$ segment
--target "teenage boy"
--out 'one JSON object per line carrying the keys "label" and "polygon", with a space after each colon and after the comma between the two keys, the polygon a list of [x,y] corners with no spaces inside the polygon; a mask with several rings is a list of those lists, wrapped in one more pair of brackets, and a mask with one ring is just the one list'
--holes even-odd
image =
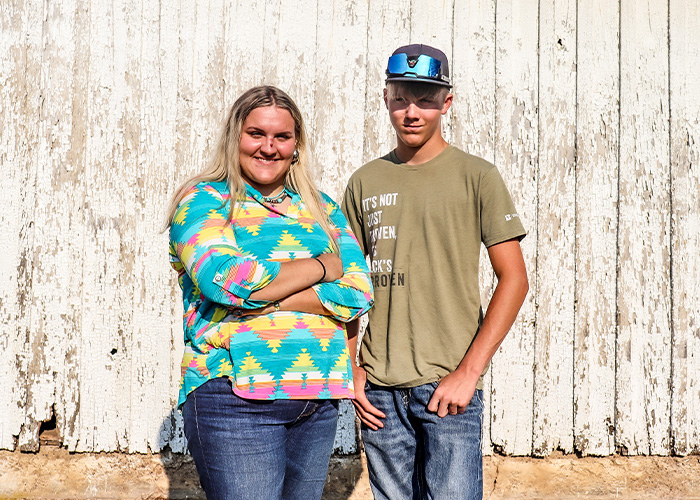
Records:
{"label": "teenage boy", "polygon": [[[483,402],[482,377],[490,361],[512,325],[528,291],[528,280],[519,242],[526,234],[503,180],[494,165],[450,146],[442,137],[441,117],[447,113],[453,100],[447,58],[442,51],[422,44],[399,47],[389,59],[384,100],[398,141],[394,151],[363,166],[352,175],[343,200],[343,209],[370,262],[376,299],[361,346],[360,366],[354,366],[355,408],[360,419],[372,490],[376,499],[397,500],[434,499],[438,500],[481,499],[483,488],[481,445]],[[481,310],[478,278],[480,243],[485,245],[498,282],[484,317]],[[351,355],[354,359],[358,322],[348,329]]]}

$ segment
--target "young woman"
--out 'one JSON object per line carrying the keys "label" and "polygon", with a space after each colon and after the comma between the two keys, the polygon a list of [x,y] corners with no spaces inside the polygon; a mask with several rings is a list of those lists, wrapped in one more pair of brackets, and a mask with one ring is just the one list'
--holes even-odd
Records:
{"label": "young woman", "polygon": [[365,259],[338,205],[316,189],[307,169],[307,145],[301,113],[289,96],[273,86],[254,87],[239,97],[230,110],[210,166],[184,183],[177,191],[170,206],[170,257],[183,291],[185,344],[179,403],[182,409],[188,445],[208,499],[321,499],[337,422],[337,399],[353,397],[352,374],[344,324],[366,312],[372,305],[372,288]]}

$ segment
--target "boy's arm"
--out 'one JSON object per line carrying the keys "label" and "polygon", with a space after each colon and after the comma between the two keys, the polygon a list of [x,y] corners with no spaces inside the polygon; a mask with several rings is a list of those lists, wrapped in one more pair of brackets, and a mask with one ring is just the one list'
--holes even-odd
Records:
{"label": "boy's arm", "polygon": [[379,420],[385,418],[385,414],[371,404],[367,398],[364,389],[366,381],[366,371],[361,366],[357,366],[356,361],[358,337],[360,322],[359,318],[347,323],[348,346],[353,375],[353,380],[355,397],[352,401],[355,407],[357,415],[363,423],[373,430],[383,427],[383,423]]}
{"label": "boy's arm", "polygon": [[443,378],[434,393],[427,407],[429,411],[436,412],[440,418],[450,414],[463,413],[471,400],[481,374],[501,344],[513,323],[526,296],[529,288],[526,270],[519,242],[517,238],[493,245],[487,249],[490,260],[498,281],[479,332],[456,370]]}

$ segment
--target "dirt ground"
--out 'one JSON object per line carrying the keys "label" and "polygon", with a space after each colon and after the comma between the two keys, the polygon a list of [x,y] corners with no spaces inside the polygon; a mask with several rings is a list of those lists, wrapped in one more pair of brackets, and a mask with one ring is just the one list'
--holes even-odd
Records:
{"label": "dirt ground", "polygon": [[[521,458],[494,456],[484,458],[484,500],[523,500],[538,499],[571,500],[652,499],[657,500],[700,499],[700,456],[676,458],[646,457],[631,457],[579,458],[569,455],[555,455],[545,459]],[[60,448],[43,446],[40,453],[0,452],[0,499],[203,499],[191,457],[176,454],[158,455],[90,454],[72,454]],[[333,457],[323,500],[370,500],[372,496],[367,479],[366,466],[362,455],[347,457]]]}

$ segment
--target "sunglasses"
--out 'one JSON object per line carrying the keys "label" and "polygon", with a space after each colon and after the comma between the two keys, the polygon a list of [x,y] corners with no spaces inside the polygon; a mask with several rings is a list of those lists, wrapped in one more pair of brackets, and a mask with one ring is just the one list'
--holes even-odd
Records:
{"label": "sunglasses", "polygon": [[441,62],[434,58],[424,54],[419,55],[418,57],[409,59],[406,53],[400,53],[391,56],[388,61],[388,66],[386,72],[387,76],[391,77],[402,76],[414,76],[417,78],[426,78],[442,80],[447,79],[440,74]]}

